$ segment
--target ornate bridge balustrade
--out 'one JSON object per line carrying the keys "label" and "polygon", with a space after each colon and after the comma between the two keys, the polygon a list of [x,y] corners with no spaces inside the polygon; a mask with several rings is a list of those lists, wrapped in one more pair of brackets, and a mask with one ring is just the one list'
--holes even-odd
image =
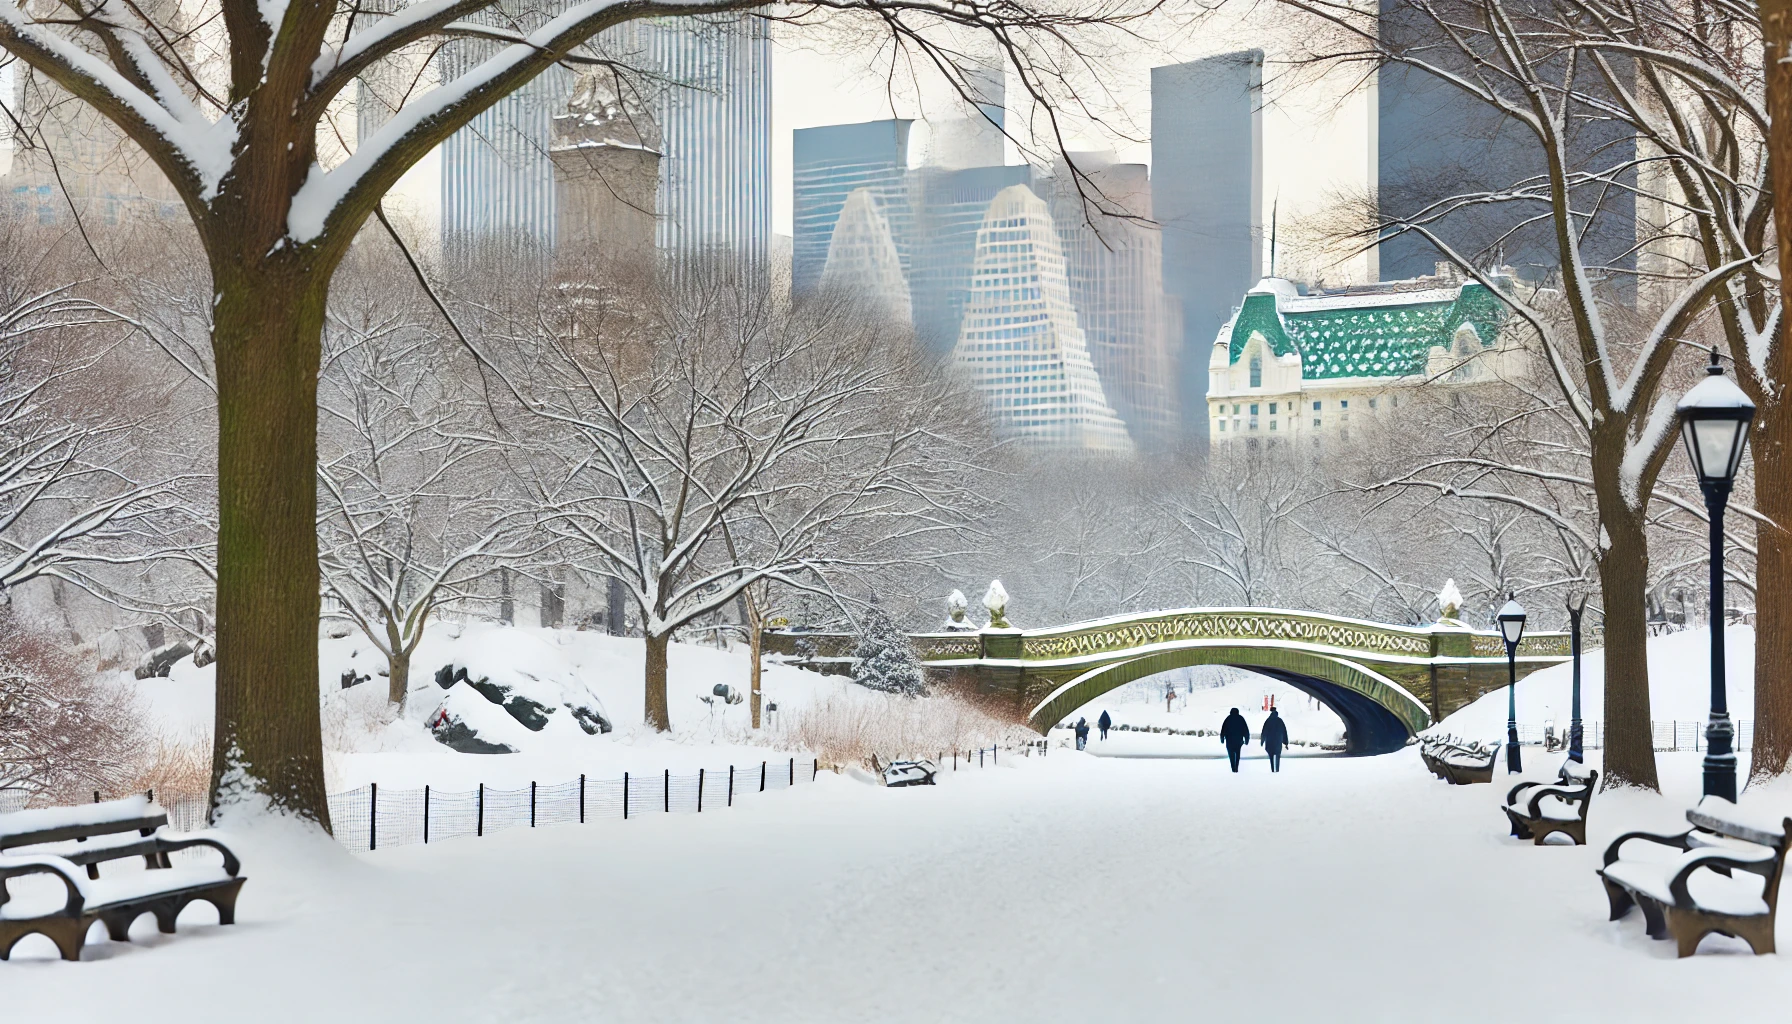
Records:
{"label": "ornate bridge balustrade", "polygon": [[[1311,613],[1255,608],[1180,609],[1041,629],[999,628],[913,635],[915,648],[936,684],[966,692],[1043,733],[1078,708],[1117,686],[1164,671],[1198,665],[1230,665],[1281,679],[1321,700],[1345,721],[1347,748],[1363,754],[1398,749],[1409,736],[1508,681],[1504,643],[1496,632],[1474,630],[1453,619],[1422,627],[1399,626]],[[778,631],[766,633],[765,651],[810,667],[849,673],[855,639],[847,635]],[[1517,652],[1518,677],[1569,658],[1568,634],[1540,632],[1527,635]]]}

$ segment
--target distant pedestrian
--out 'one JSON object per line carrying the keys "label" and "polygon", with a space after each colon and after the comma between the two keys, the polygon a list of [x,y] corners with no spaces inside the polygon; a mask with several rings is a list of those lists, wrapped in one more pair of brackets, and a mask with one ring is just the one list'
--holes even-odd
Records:
{"label": "distant pedestrian", "polygon": [[1080,751],[1085,749],[1086,744],[1090,729],[1085,717],[1080,717],[1074,728],[1076,740],[1076,749]]}
{"label": "distant pedestrian", "polygon": [[1105,709],[1101,714],[1098,720],[1098,727],[1100,731],[1100,737],[1103,742],[1108,738],[1108,733],[1112,723],[1111,717]]}
{"label": "distant pedestrian", "polygon": [[1227,750],[1232,772],[1238,772],[1242,749],[1250,740],[1248,725],[1237,708],[1233,707],[1222,725],[1220,736]]}
{"label": "distant pedestrian", "polygon": [[1261,741],[1267,753],[1272,772],[1279,772],[1279,767],[1282,749],[1288,742],[1285,720],[1281,719],[1277,710],[1272,708],[1269,716],[1261,730]]}

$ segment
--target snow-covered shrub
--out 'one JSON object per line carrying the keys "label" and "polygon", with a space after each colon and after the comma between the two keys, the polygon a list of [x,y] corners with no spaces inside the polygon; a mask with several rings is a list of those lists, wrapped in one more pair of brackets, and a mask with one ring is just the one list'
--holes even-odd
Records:
{"label": "snow-covered shrub", "polygon": [[921,663],[908,637],[882,608],[872,606],[867,611],[862,622],[857,646],[854,653],[855,663],[854,680],[862,685],[874,690],[908,696],[919,696],[925,692],[925,679]]}
{"label": "snow-covered shrub", "polygon": [[22,789],[33,803],[49,803],[81,800],[94,789],[108,795],[134,782],[144,757],[146,737],[130,694],[108,681],[97,678],[54,636],[21,623],[11,611],[0,607],[0,788]]}
{"label": "snow-covered shrub", "polygon": [[871,767],[871,758],[874,754],[884,761],[941,757],[954,750],[1004,744],[1013,745],[1038,740],[1037,734],[989,713],[974,703],[948,692],[913,700],[896,694],[852,692],[833,694],[789,714],[777,723],[770,738],[778,745],[812,751],[824,765]]}

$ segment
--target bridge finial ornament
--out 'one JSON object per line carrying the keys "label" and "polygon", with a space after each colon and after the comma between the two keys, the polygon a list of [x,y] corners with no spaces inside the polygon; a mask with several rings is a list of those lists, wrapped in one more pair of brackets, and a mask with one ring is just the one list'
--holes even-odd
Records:
{"label": "bridge finial ornament", "polygon": [[968,603],[967,599],[961,590],[954,589],[945,600],[949,618],[944,628],[948,631],[968,631],[976,628],[966,618]]}
{"label": "bridge finial ornament", "polygon": [[992,580],[983,598],[983,603],[990,616],[989,629],[1008,629],[1013,628],[1005,616],[1005,609],[1008,599],[1008,594],[999,580]]}
{"label": "bridge finial ornament", "polygon": [[1440,606],[1440,620],[1445,621],[1457,621],[1464,598],[1451,577],[1445,583],[1438,594],[1437,599]]}

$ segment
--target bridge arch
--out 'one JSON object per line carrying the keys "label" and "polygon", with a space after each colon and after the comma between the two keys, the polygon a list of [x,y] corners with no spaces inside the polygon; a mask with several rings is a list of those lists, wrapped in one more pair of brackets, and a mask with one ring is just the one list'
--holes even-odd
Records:
{"label": "bridge arch", "polygon": [[1100,695],[1132,681],[1174,669],[1206,665],[1224,665],[1250,670],[1285,682],[1313,696],[1339,715],[1345,725],[1349,753],[1383,753],[1401,748],[1409,738],[1432,723],[1424,703],[1386,676],[1350,659],[1279,647],[1188,643],[1159,648],[1138,657],[1102,665],[1081,674],[1053,690],[1027,714],[1027,724],[1042,733]]}

